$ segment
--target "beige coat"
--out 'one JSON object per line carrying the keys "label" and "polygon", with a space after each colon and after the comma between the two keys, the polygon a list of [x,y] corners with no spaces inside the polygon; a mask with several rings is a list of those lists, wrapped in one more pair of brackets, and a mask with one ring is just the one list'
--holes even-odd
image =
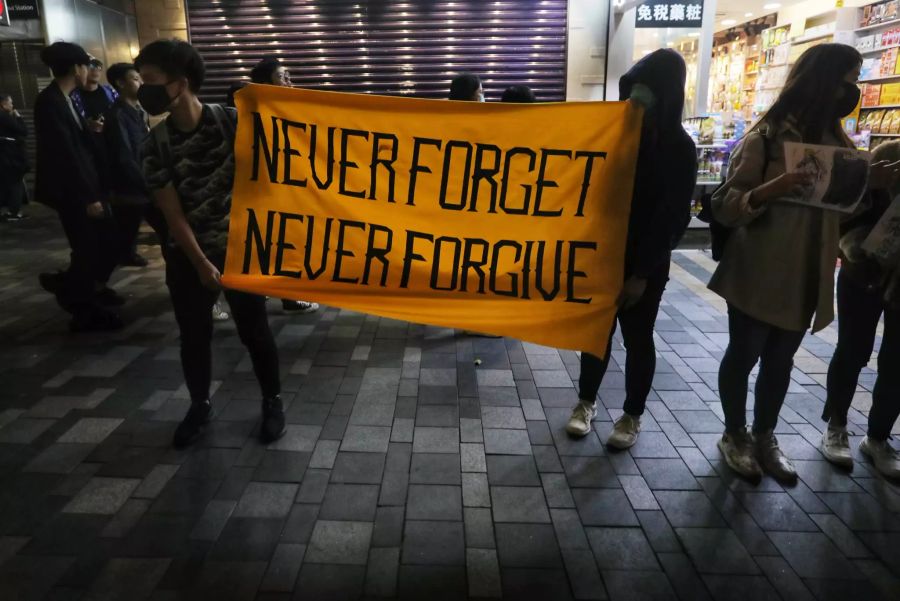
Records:
{"label": "beige coat", "polygon": [[[764,158],[763,136],[759,131],[752,131],[737,145],[732,155],[725,184],[712,196],[712,212],[720,223],[734,228],[728,240],[721,260],[709,284],[709,288],[751,317],[786,330],[805,331],[811,324],[814,332],[825,328],[834,318],[834,275],[838,250],[840,213],[779,201],[772,201],[755,210],[748,204],[752,191],[763,184]],[[772,180],[785,172],[784,143],[788,141],[801,142],[801,134],[788,123],[767,132],[770,158],[764,181]],[[826,136],[822,144],[845,145],[834,136]]]}

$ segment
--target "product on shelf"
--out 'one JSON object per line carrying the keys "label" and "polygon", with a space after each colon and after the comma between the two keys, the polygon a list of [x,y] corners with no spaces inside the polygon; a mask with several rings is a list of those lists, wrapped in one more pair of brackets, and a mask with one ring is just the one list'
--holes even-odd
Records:
{"label": "product on shelf", "polygon": [[861,88],[862,104],[863,107],[873,107],[879,105],[881,96],[881,84],[862,84]]}
{"label": "product on shelf", "polygon": [[900,104],[900,83],[883,83],[881,88],[880,105],[895,105]]}
{"label": "product on shelf", "polygon": [[898,19],[900,16],[900,3],[896,0],[888,0],[890,1],[864,6],[860,23],[860,27],[865,27]]}
{"label": "product on shelf", "polygon": [[897,66],[898,48],[892,48],[882,53],[880,61],[880,76],[883,77],[889,76],[894,74]]}

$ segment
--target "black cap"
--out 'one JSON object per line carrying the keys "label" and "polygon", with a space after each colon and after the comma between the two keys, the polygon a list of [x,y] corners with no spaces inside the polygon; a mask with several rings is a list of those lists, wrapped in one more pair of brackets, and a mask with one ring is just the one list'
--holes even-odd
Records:
{"label": "black cap", "polygon": [[92,59],[90,55],[79,45],[73,43],[58,41],[48,46],[43,49],[40,56],[43,63],[49,67],[55,72],[64,72],[75,65],[89,65]]}

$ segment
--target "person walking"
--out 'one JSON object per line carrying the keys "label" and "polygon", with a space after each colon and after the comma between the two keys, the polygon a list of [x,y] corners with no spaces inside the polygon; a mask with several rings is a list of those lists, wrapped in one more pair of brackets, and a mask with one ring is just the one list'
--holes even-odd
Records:
{"label": "person walking", "polygon": [[[780,200],[797,196],[810,181],[806,173],[786,173],[784,146],[786,142],[852,147],[839,122],[857,106],[860,94],[856,84],[863,59],[851,46],[829,43],[805,50],[791,70],[785,85],[772,107],[734,149],[725,183],[712,196],[713,217],[724,226],[732,228],[720,262],[708,286],[728,302],[729,342],[719,369],[719,393],[725,417],[725,432],[717,444],[728,466],[742,476],[757,479],[765,472],[786,483],[797,481],[796,469],[780,448],[774,432],[790,381],[794,357],[810,324],[814,333],[833,321],[834,275],[838,251],[839,213]],[[746,407],[749,374],[758,361],[760,368],[756,383],[752,430],[746,428]],[[888,172],[877,164],[870,171],[870,181],[876,188]]]}
{"label": "person walking", "polygon": [[121,304],[124,300],[105,285],[116,265],[116,229],[98,171],[100,152],[86,122],[73,105],[69,94],[86,81],[90,57],[81,46],[65,42],[56,42],[42,49],[41,60],[51,69],[54,79],[37,97],[34,108],[35,131],[37,148],[35,194],[37,200],[54,208],[57,212],[71,248],[71,259],[67,272],[57,274],[43,273],[39,277],[42,287],[55,295],[61,306],[73,315],[70,327],[73,331],[118,329],[123,325],[118,315],[107,307]]}
{"label": "person walking", "polygon": [[605,357],[599,357],[582,351],[579,384],[579,400],[566,427],[568,434],[580,437],[588,434],[595,416],[597,395],[608,366],[617,321],[621,328],[626,354],[625,374],[626,394],[622,415],[615,423],[606,445],[618,449],[627,449],[636,443],[640,430],[640,423],[651,388],[656,366],[656,352],[653,336],[655,321],[668,279],[672,249],[677,246],[690,220],[690,208],[697,170],[696,147],[681,125],[687,67],[680,55],[670,49],[661,49],[647,56],[633,66],[619,81],[620,98],[629,99],[645,107],[626,246],[624,281],[619,309],[612,327]]}
{"label": "person walking", "polygon": [[[289,71],[276,57],[266,57],[258,62],[251,71],[251,83],[288,87],[292,87]],[[320,308],[318,303],[299,300],[281,299],[282,309],[285,313],[303,314],[315,312]],[[234,92],[230,94],[232,105]]]}
{"label": "person walking", "polygon": [[[174,434],[174,446],[182,447],[193,443],[203,435],[214,414],[209,397],[211,378],[212,308],[221,289],[220,282],[226,252],[235,160],[233,147],[237,116],[235,111],[218,105],[202,104],[197,96],[204,81],[205,66],[198,52],[189,43],[172,40],[158,40],[145,46],[134,62],[143,82],[137,94],[141,105],[151,115],[170,114],[154,128],[143,146],[143,166],[144,178],[166,220],[174,245],[166,254],[166,279],[181,337],[181,362],[192,404]],[[262,392],[262,420],[258,436],[266,444],[284,435],[285,421],[280,391],[280,374],[278,352],[269,326],[264,297],[224,289],[240,339],[249,352],[255,374]]]}
{"label": "person walking", "polygon": [[16,109],[11,95],[0,93],[0,221],[17,221],[23,218],[21,208],[24,203],[26,193],[23,177],[28,170],[28,166],[25,149],[25,140],[28,134],[28,129],[24,120]]}
{"label": "person walking", "polygon": [[890,189],[871,191],[867,204],[841,224],[840,254],[841,266],[837,281],[838,341],[828,369],[826,402],[822,418],[829,423],[823,434],[821,449],[826,459],[839,466],[852,469],[853,459],[847,430],[848,414],[857,386],[860,372],[868,363],[874,348],[878,323],[883,317],[883,332],[878,357],[878,373],[872,393],[872,404],[869,411],[867,434],[858,447],[860,452],[870,459],[878,472],[889,478],[900,478],[900,453],[887,442],[900,412],[900,294],[900,272],[897,265],[884,265],[867,255],[861,246],[900,192],[896,177],[900,169],[900,142],[892,141],[878,146],[872,156],[876,163],[887,161],[892,172],[893,183]]}

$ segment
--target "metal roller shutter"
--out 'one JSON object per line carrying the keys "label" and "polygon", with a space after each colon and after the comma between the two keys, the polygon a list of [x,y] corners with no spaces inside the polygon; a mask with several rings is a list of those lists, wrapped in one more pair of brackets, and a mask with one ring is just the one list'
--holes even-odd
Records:
{"label": "metal roller shutter", "polygon": [[437,98],[446,97],[452,75],[467,70],[482,76],[487,100],[497,100],[508,85],[528,84],[542,102],[565,100],[567,0],[447,1],[422,0],[405,2],[346,0],[191,0],[186,4],[191,41],[207,61],[206,99],[221,101],[231,83],[249,78],[249,70],[262,56],[277,55],[289,68],[294,86],[342,91]]}

